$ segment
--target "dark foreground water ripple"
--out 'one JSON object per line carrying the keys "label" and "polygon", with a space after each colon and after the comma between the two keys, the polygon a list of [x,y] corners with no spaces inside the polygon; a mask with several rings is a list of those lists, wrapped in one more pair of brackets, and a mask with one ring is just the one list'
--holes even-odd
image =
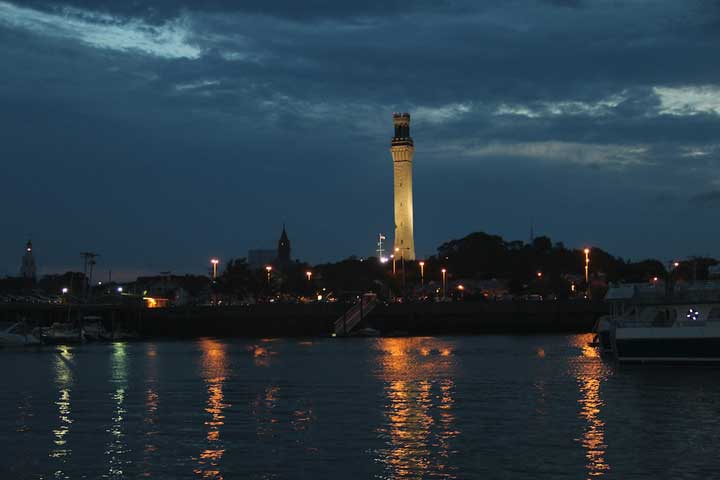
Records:
{"label": "dark foreground water ripple", "polygon": [[470,479],[719,478],[720,370],[712,368],[618,367],[603,362],[587,344],[589,336],[471,337],[290,340],[199,340],[194,342],[122,343],[0,352],[3,382],[0,392],[0,478],[116,478],[383,479],[444,478]]}

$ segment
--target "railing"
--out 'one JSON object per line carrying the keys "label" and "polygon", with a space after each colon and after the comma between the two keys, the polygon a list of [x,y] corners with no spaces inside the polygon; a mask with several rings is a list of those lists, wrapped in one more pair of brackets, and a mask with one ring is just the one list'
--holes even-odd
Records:
{"label": "railing", "polygon": [[363,294],[357,303],[336,320],[334,326],[334,334],[340,336],[346,336],[375,308],[378,303],[376,294]]}

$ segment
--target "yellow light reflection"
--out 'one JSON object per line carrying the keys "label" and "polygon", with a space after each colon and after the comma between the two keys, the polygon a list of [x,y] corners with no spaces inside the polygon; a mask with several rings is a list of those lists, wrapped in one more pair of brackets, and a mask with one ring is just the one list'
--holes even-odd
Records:
{"label": "yellow light reflection", "polygon": [[55,358],[55,383],[58,389],[58,398],[55,404],[58,409],[58,425],[52,430],[53,438],[53,447],[50,451],[49,456],[57,461],[56,470],[54,473],[54,478],[70,478],[64,471],[65,466],[70,458],[72,451],[68,444],[67,437],[73,423],[71,405],[71,393],[74,380],[72,368],[73,366],[73,354],[71,348],[66,346],[61,346]]}
{"label": "yellow light reflection", "polygon": [[605,440],[605,425],[599,415],[604,404],[600,395],[601,384],[606,375],[606,366],[598,357],[596,350],[588,345],[592,340],[593,334],[586,334],[573,337],[572,344],[580,349],[580,356],[574,364],[576,376],[581,395],[579,402],[581,407],[580,415],[587,423],[580,441],[586,452],[586,466],[588,479],[602,477],[611,469],[605,458],[605,454],[607,447]]}
{"label": "yellow light reflection", "polygon": [[231,405],[224,403],[223,387],[227,374],[227,356],[226,345],[215,340],[206,339],[199,341],[203,353],[202,366],[202,375],[207,387],[208,398],[205,411],[210,417],[205,422],[207,429],[207,448],[201,452],[198,461],[198,467],[193,471],[198,475],[206,478],[220,480],[224,478],[220,469],[220,463],[225,451],[221,438],[221,428],[224,424],[224,410]]}
{"label": "yellow light reflection", "polygon": [[274,415],[274,411],[277,405],[278,400],[279,386],[271,386],[265,388],[263,392],[258,394],[254,403],[253,414],[257,422],[256,433],[259,438],[270,437],[273,435],[273,427],[281,421]]}
{"label": "yellow light reflection", "polygon": [[386,439],[386,448],[381,450],[378,460],[385,464],[389,478],[418,478],[433,477],[456,478],[448,465],[448,458],[451,450],[450,441],[458,435],[454,413],[454,385],[452,377],[455,364],[454,351],[450,343],[430,338],[383,338],[377,340],[379,376],[385,383],[385,393],[387,401],[385,412],[387,423],[380,428],[378,433]]}

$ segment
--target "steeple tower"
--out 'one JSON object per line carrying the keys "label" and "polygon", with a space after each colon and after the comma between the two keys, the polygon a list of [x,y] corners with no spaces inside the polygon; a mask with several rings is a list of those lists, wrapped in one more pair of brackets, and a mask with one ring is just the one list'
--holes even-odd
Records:
{"label": "steeple tower", "polygon": [[414,153],[414,144],[410,134],[410,113],[393,113],[393,122],[395,131],[391,146],[391,151],[394,167],[394,217],[395,221],[394,250],[396,257],[400,257],[406,260],[415,260],[413,213],[412,173],[412,165]]}
{"label": "steeple tower", "polygon": [[288,265],[291,261],[291,249],[290,242],[285,229],[285,224],[283,224],[283,229],[280,238],[278,242],[278,249],[277,260],[280,265]]}

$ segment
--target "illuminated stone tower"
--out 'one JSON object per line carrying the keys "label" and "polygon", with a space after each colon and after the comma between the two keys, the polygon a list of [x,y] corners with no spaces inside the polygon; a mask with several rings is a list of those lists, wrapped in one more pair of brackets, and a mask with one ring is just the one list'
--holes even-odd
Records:
{"label": "illuminated stone tower", "polygon": [[409,113],[393,113],[393,120],[395,133],[392,142],[391,150],[394,166],[394,209],[395,231],[393,248],[396,256],[409,260],[415,260],[413,224],[412,164],[414,152],[414,144],[409,132],[410,118]]}

